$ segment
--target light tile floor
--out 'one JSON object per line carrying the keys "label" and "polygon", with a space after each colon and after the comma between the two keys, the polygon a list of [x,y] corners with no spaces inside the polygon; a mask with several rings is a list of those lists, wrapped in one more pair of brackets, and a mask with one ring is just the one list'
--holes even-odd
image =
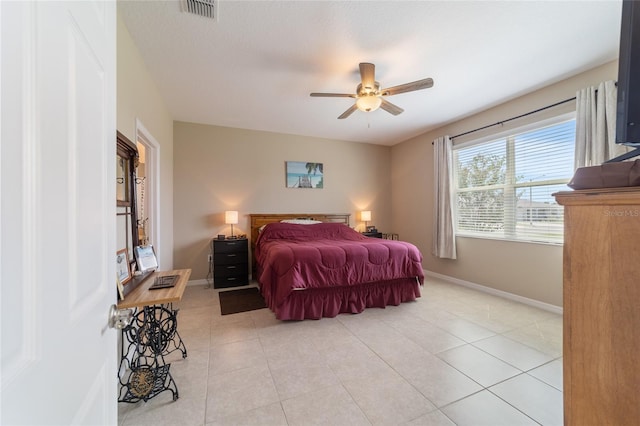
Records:
{"label": "light tile floor", "polygon": [[281,322],[267,309],[221,317],[217,290],[201,286],[189,286],[179,305],[178,330],[188,349],[188,357],[184,360],[177,354],[170,354],[171,372],[179,388],[180,398],[174,403],[168,391],[145,403],[119,404],[119,425],[475,425],[562,425],[562,317],[556,314],[428,277],[418,301],[384,309],[373,308],[356,315],[347,314],[315,321]]}

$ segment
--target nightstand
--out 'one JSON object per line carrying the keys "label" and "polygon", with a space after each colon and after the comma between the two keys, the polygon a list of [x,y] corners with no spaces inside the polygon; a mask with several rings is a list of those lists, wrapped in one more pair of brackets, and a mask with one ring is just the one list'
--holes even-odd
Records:
{"label": "nightstand", "polygon": [[238,239],[213,240],[213,272],[214,288],[225,288],[246,285],[249,283],[248,264],[248,241],[246,238]]}
{"label": "nightstand", "polygon": [[369,237],[376,238],[382,238],[382,235],[384,235],[380,232],[362,232],[362,235]]}

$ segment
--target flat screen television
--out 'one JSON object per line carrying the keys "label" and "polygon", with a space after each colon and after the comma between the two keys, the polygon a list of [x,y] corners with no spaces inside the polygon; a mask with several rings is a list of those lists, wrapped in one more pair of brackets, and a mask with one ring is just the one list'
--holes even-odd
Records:
{"label": "flat screen television", "polygon": [[617,86],[618,92],[617,96],[616,143],[637,147],[640,147],[640,2],[624,0],[622,7],[618,77]]}

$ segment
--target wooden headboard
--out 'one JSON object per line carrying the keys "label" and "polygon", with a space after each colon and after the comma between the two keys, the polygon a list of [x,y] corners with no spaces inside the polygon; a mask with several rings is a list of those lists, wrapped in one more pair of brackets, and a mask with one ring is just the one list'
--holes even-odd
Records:
{"label": "wooden headboard", "polygon": [[251,250],[251,255],[253,267],[251,271],[255,271],[255,265],[253,253],[254,253],[255,245],[259,232],[260,227],[269,223],[278,222],[283,220],[300,219],[315,220],[325,222],[342,223],[348,226],[350,225],[350,214],[318,214],[296,213],[274,214],[268,214],[250,214],[251,224],[250,222]]}

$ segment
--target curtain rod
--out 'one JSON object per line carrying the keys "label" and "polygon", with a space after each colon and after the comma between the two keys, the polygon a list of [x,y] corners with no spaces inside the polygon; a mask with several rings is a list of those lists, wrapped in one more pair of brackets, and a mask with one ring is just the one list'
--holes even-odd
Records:
{"label": "curtain rod", "polygon": [[452,139],[466,135],[498,125],[502,125],[507,122],[540,112],[565,103],[576,100],[576,97],[572,97],[538,109],[513,117],[504,120],[472,130],[452,136],[450,139]]}

